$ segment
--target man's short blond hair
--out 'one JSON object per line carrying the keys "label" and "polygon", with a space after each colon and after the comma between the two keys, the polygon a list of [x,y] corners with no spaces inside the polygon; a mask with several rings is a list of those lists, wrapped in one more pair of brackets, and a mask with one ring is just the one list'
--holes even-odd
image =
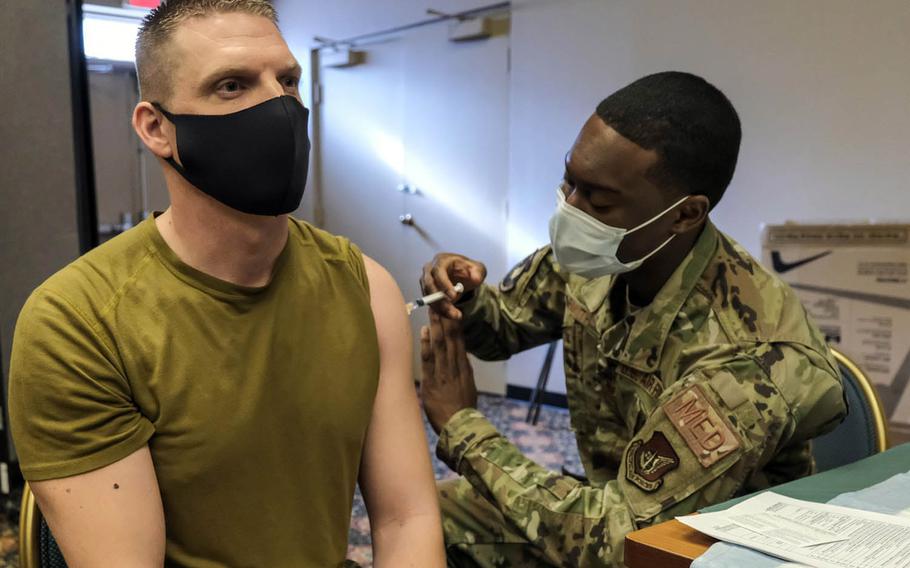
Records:
{"label": "man's short blond hair", "polygon": [[135,50],[135,56],[141,99],[146,101],[163,102],[171,95],[173,87],[171,79],[173,66],[176,62],[172,61],[168,52],[168,45],[177,26],[188,19],[218,13],[240,12],[268,18],[277,25],[278,19],[277,13],[269,0],[164,0],[160,5],[149,13],[144,19],[138,33]]}

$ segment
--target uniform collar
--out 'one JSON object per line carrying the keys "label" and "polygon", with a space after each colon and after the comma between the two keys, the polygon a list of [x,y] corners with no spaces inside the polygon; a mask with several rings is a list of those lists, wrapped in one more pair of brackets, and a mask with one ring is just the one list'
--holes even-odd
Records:
{"label": "uniform collar", "polygon": [[649,305],[621,320],[605,331],[601,343],[602,349],[610,345],[610,350],[604,354],[618,362],[644,372],[653,372],[658,366],[662,349],[672,325],[686,301],[692,293],[715,254],[718,241],[718,231],[709,220],[695,244]]}

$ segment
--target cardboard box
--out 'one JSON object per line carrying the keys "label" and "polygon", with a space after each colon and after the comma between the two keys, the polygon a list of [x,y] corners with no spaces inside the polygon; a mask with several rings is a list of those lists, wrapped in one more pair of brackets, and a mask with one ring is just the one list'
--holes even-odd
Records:
{"label": "cardboard box", "polygon": [[793,287],[810,314],[831,342],[855,362],[875,383],[895,433],[910,432],[910,224],[786,224],[766,226],[763,232],[763,264]]}

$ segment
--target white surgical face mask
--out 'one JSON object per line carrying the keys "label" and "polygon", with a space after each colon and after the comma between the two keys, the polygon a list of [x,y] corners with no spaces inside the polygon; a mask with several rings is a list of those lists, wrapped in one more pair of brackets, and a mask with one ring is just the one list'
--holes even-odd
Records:
{"label": "white surgical face mask", "polygon": [[655,249],[640,259],[625,263],[618,259],[617,252],[624,237],[652,223],[684,201],[687,197],[682,198],[667,209],[643,223],[631,229],[624,229],[606,225],[577,208],[568,204],[561,187],[557,189],[558,201],[557,208],[550,220],[549,229],[551,244],[556,260],[563,269],[587,278],[595,278],[607,275],[624,273],[635,269],[669,243],[675,235],[671,236]]}

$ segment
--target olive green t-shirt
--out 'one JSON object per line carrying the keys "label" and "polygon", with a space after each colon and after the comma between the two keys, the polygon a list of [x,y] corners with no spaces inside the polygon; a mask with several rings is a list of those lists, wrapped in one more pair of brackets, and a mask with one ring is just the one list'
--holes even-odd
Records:
{"label": "olive green t-shirt", "polygon": [[48,279],[30,296],[17,322],[10,368],[10,413],[14,438],[24,476],[31,481],[72,476],[108,465],[149,444],[166,513],[167,566],[206,567],[319,567],[340,565],[344,562],[352,500],[366,431],[378,382],[379,354],[364,264],[359,250],[348,241],[290,218],[288,242],[276,263],[270,284],[260,288],[242,287],[211,277],[181,262],[163,240],[152,218],[87,254]]}

